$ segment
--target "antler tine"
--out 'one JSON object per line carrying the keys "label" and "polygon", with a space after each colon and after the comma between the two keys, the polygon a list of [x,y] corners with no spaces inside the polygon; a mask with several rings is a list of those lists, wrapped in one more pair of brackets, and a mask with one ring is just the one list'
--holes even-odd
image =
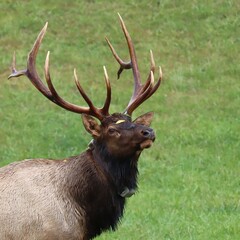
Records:
{"label": "antler tine", "polygon": [[27,65],[27,69],[18,71],[16,69],[16,63],[15,52],[13,56],[12,73],[8,78],[9,79],[13,77],[18,77],[24,75],[26,75],[37,89],[48,98],[52,101],[51,93],[47,88],[42,82],[37,73],[35,69],[36,57],[37,54],[43,38],[46,32],[48,23],[47,22],[39,34],[33,46],[33,47],[28,56]]}
{"label": "antler tine", "polygon": [[12,73],[13,73],[17,72],[16,67],[16,55],[15,50],[13,54],[12,65]]}
{"label": "antler tine", "polygon": [[106,40],[111,50],[114,57],[118,63],[119,63],[120,67],[117,73],[118,79],[119,79],[121,74],[124,69],[131,69],[132,67],[131,61],[127,62],[124,62],[118,55],[113,47],[111,43],[107,37],[105,37]]}
{"label": "antler tine", "polygon": [[154,75],[152,70],[150,73],[150,81],[148,85],[146,86],[145,87],[145,91],[142,91],[140,95],[129,105],[125,111],[126,114],[131,115],[134,110],[142,103],[154,94],[159,87],[161,83],[163,77],[161,67],[159,67],[159,78],[156,84],[154,86]]}
{"label": "antler tine", "polygon": [[150,72],[147,80],[145,84],[144,85],[143,87],[142,85],[141,92],[141,93],[145,91],[148,87],[151,81],[151,73],[152,71],[154,75],[155,69],[155,62],[153,56],[152,50],[150,50],[150,61],[151,63],[150,68]]}
{"label": "antler tine", "polygon": [[48,22],[47,21],[45,25],[39,34],[28,56],[27,63],[27,68],[26,75],[35,87],[45,96],[50,100],[53,101],[52,95],[48,88],[44,85],[38,74],[36,70],[36,57],[41,44],[47,30],[48,24]]}
{"label": "antler tine", "polygon": [[152,50],[150,50],[150,58],[151,64],[151,68],[150,68],[153,73],[155,72],[155,63]]}
{"label": "antler tine", "polygon": [[133,97],[135,94],[136,96],[139,91],[141,87],[140,76],[137,60],[135,50],[132,41],[131,36],[130,36],[123,20],[120,14],[118,12],[119,20],[120,18],[120,23],[126,39],[127,41],[130,57],[130,62],[126,62],[121,59],[116,52],[109,40],[106,37],[106,40],[111,50],[114,57],[120,65],[120,68],[118,72],[118,79],[120,76],[121,72],[125,69],[132,69],[134,77],[134,88]]}
{"label": "antler tine", "polygon": [[131,62],[132,69],[134,78],[134,84],[135,82],[134,89],[133,97],[136,95],[141,87],[140,74],[137,61],[136,55],[133,43],[130,35],[120,14],[118,13],[120,21],[121,26],[124,33],[125,37],[127,41],[129,51]]}
{"label": "antler tine", "polygon": [[109,110],[111,99],[111,87],[107,71],[105,66],[103,67],[104,71],[105,82],[107,90],[107,96],[105,102],[105,103],[102,109],[106,116],[107,115],[109,114]]}
{"label": "antler tine", "polygon": [[86,113],[96,117],[97,118],[101,121],[105,115],[106,116],[109,115],[108,110],[107,108],[107,111],[102,110],[104,109],[102,108],[103,109],[96,108],[92,102],[83,89],[79,81],[77,76],[76,69],[74,69],[74,73],[75,83],[79,91],[79,92],[86,102],[88,104],[89,108],[84,108],[84,111],[81,113]]}
{"label": "antler tine", "polygon": [[66,101],[62,98],[60,97],[52,83],[52,82],[49,70],[49,61],[50,51],[48,51],[45,62],[45,78],[49,89],[52,95],[52,97],[50,100],[54,102],[56,104],[64,108],[73,112],[79,113],[80,109],[81,111],[81,113],[87,113],[89,112],[89,108],[81,107],[77,106],[79,105],[72,104]]}
{"label": "antler tine", "polygon": [[111,87],[109,79],[105,66],[103,67],[104,71],[105,80],[107,91],[107,96],[104,105],[101,109],[96,108],[93,104],[92,102],[83,89],[79,81],[76,73],[76,69],[74,69],[74,76],[76,85],[81,95],[84,99],[88,105],[92,114],[93,115],[97,116],[98,119],[102,118],[102,116],[106,116],[109,115],[109,110],[111,99]]}
{"label": "antler tine", "polygon": [[85,100],[89,107],[93,109],[94,107],[94,106],[92,102],[83,89],[79,81],[77,76],[76,69],[74,69],[74,75],[75,83],[81,95],[84,99]]}
{"label": "antler tine", "polygon": [[[159,87],[161,83],[163,77],[162,72],[162,70],[160,66],[159,67],[159,78],[157,82],[153,87],[152,85],[151,91],[149,93],[144,99],[141,103],[146,100],[154,94]],[[154,77],[153,72],[154,71],[151,71],[152,77]]]}
{"label": "antler tine", "polygon": [[12,66],[11,64],[12,73],[8,76],[8,80],[9,79],[13,77],[16,77],[24,75],[26,75],[26,71],[28,70],[23,70],[17,71],[16,68],[16,55],[14,50],[12,61]]}
{"label": "antler tine", "polygon": [[144,92],[143,89],[138,95],[138,97],[134,98],[132,102],[129,103],[125,111],[125,113],[126,113],[131,116],[132,112],[146,99],[148,98],[148,96],[151,92],[154,85],[154,76],[152,70],[150,73],[148,84],[147,84],[143,87],[145,88]]}

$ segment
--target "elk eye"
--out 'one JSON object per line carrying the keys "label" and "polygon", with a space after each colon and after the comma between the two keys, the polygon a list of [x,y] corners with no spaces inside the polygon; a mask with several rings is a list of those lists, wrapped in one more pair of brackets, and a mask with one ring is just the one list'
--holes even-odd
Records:
{"label": "elk eye", "polygon": [[116,131],[118,130],[112,127],[111,126],[108,130],[108,133],[111,135],[119,135],[118,131]]}
{"label": "elk eye", "polygon": [[114,128],[109,128],[108,131],[108,133],[112,134],[116,132],[116,129]]}

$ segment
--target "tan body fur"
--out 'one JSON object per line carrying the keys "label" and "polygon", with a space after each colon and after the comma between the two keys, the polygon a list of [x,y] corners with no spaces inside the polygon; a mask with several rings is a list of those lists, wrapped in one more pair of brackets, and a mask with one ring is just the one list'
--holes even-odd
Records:
{"label": "tan body fur", "polygon": [[61,173],[61,171],[67,170],[66,165],[70,163],[65,161],[41,160],[34,161],[26,160],[23,162],[12,164],[0,169],[0,187],[1,191],[0,200],[1,204],[0,213],[0,239],[3,240],[37,240],[41,239],[62,240],[74,239],[78,240],[83,238],[85,226],[84,221],[84,209],[76,209],[69,197],[68,192],[63,190],[65,185],[63,176],[67,172]]}

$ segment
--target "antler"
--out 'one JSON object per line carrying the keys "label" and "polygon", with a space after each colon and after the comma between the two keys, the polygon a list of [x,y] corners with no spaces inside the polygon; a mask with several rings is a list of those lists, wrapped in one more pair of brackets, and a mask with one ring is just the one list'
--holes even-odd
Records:
{"label": "antler", "polygon": [[104,117],[109,115],[109,108],[111,100],[111,88],[107,72],[104,66],[104,72],[105,80],[107,91],[107,95],[104,106],[100,108],[95,107],[83,89],[78,79],[75,68],[74,73],[75,83],[81,95],[87,103],[89,107],[84,107],[73,104],[66,101],[58,95],[58,94],[52,83],[49,70],[49,60],[50,52],[47,53],[45,64],[45,76],[48,88],[44,85],[38,74],[36,70],[36,57],[40,46],[47,29],[48,24],[47,22],[39,34],[33,46],[33,47],[28,56],[27,63],[27,69],[18,71],[16,69],[16,63],[15,52],[13,56],[12,70],[12,74],[7,78],[18,77],[23,75],[27,76],[34,86],[46,97],[54,103],[67,110],[77,113],[81,114],[83,113],[91,115],[97,118],[101,121]]}
{"label": "antler", "polygon": [[162,80],[162,71],[160,66],[159,69],[159,78],[156,84],[154,86],[154,80],[155,64],[153,56],[152,51],[150,51],[150,57],[151,65],[149,74],[147,80],[145,84],[142,84],[141,81],[140,74],[134,47],[132,40],[129,34],[122,18],[119,13],[118,16],[119,14],[120,23],[126,39],[127,41],[130,57],[131,60],[128,62],[123,61],[118,55],[108,39],[106,37],[106,40],[111,50],[114,57],[120,65],[120,69],[118,71],[118,77],[119,79],[120,75],[124,69],[132,69],[134,80],[134,91],[125,111],[125,113],[131,115],[134,110],[141,104],[146,100],[153,95],[160,85]]}

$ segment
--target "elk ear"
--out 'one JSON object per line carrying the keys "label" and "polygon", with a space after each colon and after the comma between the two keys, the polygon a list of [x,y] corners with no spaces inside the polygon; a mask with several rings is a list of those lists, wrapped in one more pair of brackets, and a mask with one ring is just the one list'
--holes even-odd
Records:
{"label": "elk ear", "polygon": [[153,112],[149,112],[140,116],[136,119],[134,121],[135,124],[139,124],[144,125],[149,127],[152,121],[154,114]]}
{"label": "elk ear", "polygon": [[84,126],[87,131],[95,138],[99,137],[100,135],[101,128],[97,121],[96,120],[96,119],[89,115],[85,114],[81,114],[82,119],[83,123]]}

